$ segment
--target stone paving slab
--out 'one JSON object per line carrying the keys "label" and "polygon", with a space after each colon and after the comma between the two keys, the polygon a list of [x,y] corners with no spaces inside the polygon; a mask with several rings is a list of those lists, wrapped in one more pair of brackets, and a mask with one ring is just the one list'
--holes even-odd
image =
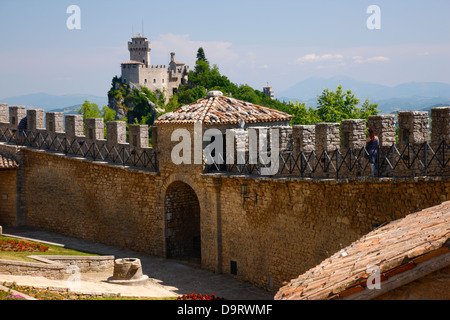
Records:
{"label": "stone paving slab", "polygon": [[[212,272],[171,260],[153,257],[132,251],[87,241],[47,231],[28,228],[11,228],[3,227],[3,233],[33,239],[40,241],[45,241],[63,245],[68,248],[103,255],[111,255],[117,258],[139,258],[141,262],[143,273],[149,277],[149,281],[141,286],[129,286],[107,283],[107,279],[113,275],[113,269],[104,272],[82,273],[80,287],[82,291],[91,292],[119,293],[123,296],[172,297],[193,293],[212,294],[230,300],[273,300],[273,294],[250,284],[223,274],[216,274]],[[7,281],[14,281],[18,284],[48,287],[68,287],[70,282],[63,280],[52,280],[41,277],[0,275],[0,282]]]}

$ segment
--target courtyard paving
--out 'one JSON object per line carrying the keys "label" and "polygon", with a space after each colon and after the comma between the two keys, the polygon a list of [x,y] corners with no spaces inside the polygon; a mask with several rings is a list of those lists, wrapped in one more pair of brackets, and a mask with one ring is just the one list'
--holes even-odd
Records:
{"label": "courtyard paving", "polygon": [[[273,300],[273,294],[247,283],[223,274],[218,274],[176,261],[149,256],[129,250],[114,247],[66,236],[47,231],[28,228],[9,228],[3,227],[3,233],[16,236],[54,243],[78,250],[103,255],[113,256],[117,258],[137,258],[141,260],[143,273],[150,278],[146,283],[136,286],[121,285],[108,283],[107,279],[113,275],[113,268],[100,272],[81,273],[81,281],[76,288],[77,291],[89,292],[118,293],[122,296],[149,297],[173,297],[193,293],[212,294],[230,300]],[[67,288],[74,284],[66,280],[53,280],[42,277],[30,276],[17,276],[0,274],[0,283],[7,281],[14,281],[19,285],[30,285],[38,287],[56,287]]]}

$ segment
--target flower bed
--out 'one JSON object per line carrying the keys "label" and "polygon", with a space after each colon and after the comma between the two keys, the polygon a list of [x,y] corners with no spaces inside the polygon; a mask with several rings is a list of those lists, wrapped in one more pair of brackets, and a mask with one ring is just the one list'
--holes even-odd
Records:
{"label": "flower bed", "polygon": [[0,251],[26,252],[46,252],[49,248],[50,247],[46,246],[36,243],[29,242],[21,240],[22,241],[11,239],[0,239]]}
{"label": "flower bed", "polygon": [[192,294],[186,294],[178,297],[177,300],[225,300],[224,298],[220,298],[216,296],[213,294],[209,295],[199,294],[190,293]]}

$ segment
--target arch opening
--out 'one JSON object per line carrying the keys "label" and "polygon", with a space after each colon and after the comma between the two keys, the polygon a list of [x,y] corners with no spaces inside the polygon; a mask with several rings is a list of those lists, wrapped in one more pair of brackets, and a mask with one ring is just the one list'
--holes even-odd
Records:
{"label": "arch opening", "polygon": [[166,256],[169,259],[174,259],[197,264],[201,264],[201,249],[200,226],[200,208],[199,201],[195,192],[187,183],[177,181],[170,184],[166,191],[164,200],[165,222]]}

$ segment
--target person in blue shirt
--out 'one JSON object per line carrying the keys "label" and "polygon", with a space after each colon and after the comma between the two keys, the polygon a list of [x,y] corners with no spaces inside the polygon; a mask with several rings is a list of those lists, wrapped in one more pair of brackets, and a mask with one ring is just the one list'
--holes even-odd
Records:
{"label": "person in blue shirt", "polygon": [[25,135],[25,131],[27,128],[27,117],[24,117],[19,123],[18,127],[19,137],[19,142],[20,146],[22,144],[23,136]]}
{"label": "person in blue shirt", "polygon": [[370,128],[369,131],[369,136],[366,141],[366,151],[368,152],[368,156],[371,167],[371,173],[374,177],[376,174],[376,164],[378,156],[378,152],[379,140],[375,133],[374,129]]}

